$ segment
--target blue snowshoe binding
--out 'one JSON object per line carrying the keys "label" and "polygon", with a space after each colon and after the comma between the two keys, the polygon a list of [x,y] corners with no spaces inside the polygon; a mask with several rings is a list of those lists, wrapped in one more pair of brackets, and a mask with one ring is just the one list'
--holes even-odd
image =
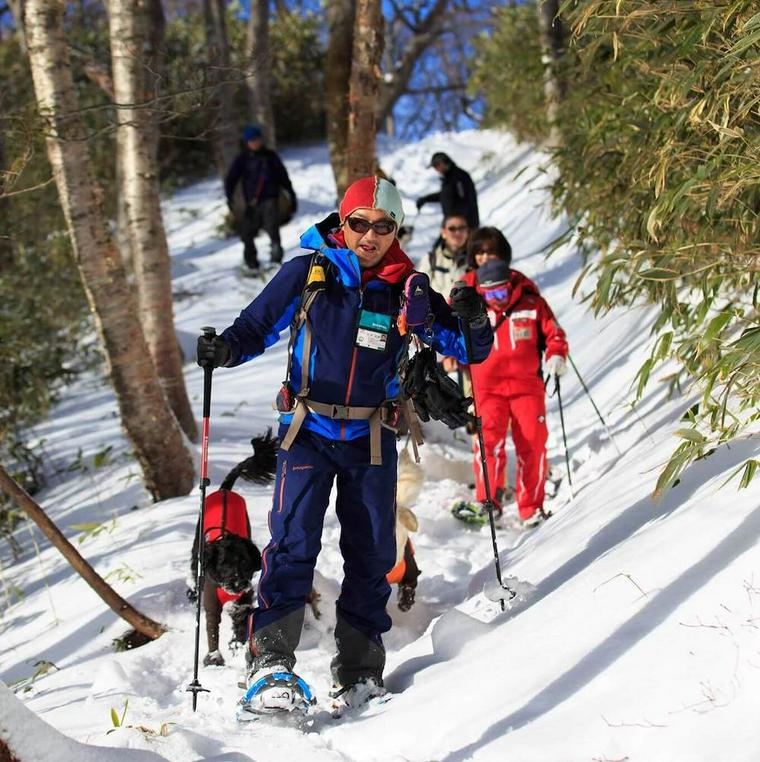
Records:
{"label": "blue snowshoe binding", "polygon": [[316,703],[316,697],[308,684],[297,674],[285,670],[279,671],[276,667],[274,671],[263,674],[263,670],[253,676],[251,685],[239,702],[240,706],[239,719],[254,719],[244,715],[248,714],[256,716],[293,713],[306,714]]}

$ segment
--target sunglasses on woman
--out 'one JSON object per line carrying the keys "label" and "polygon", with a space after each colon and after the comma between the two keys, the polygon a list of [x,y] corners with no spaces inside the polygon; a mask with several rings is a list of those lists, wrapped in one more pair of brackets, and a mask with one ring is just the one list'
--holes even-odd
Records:
{"label": "sunglasses on woman", "polygon": [[445,228],[449,232],[455,233],[467,231],[470,228],[466,225],[450,225]]}
{"label": "sunglasses on woman", "polygon": [[346,221],[351,230],[359,234],[364,235],[371,229],[379,236],[383,236],[388,235],[394,232],[396,228],[396,223],[388,219],[380,220],[376,222],[371,222],[365,219],[357,217],[348,217]]}

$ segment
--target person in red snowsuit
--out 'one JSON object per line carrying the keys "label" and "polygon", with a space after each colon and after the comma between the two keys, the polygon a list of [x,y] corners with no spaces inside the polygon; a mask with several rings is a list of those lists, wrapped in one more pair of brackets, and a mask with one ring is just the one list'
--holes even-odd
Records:
{"label": "person in red snowsuit", "polygon": [[[547,436],[545,394],[542,360],[551,377],[565,373],[568,347],[565,333],[559,325],[551,309],[533,282],[520,272],[511,268],[511,246],[497,228],[484,227],[475,232],[468,246],[468,256],[472,269],[464,275],[467,285],[475,286],[485,299],[494,333],[494,344],[489,356],[481,364],[470,366],[473,389],[482,423],[489,479],[497,510],[501,514],[501,496],[505,489],[506,437],[510,426],[516,453],[516,501],[520,519],[527,524],[543,518],[544,485],[547,472],[546,445]],[[486,497],[478,439],[474,438],[474,465],[477,501],[484,501]]]}

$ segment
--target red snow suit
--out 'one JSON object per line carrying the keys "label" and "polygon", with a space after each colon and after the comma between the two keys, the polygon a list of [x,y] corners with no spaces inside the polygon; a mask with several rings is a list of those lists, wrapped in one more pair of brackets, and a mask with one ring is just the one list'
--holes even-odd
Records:
{"label": "red snow suit", "polygon": [[[229,490],[218,490],[206,497],[204,511],[204,543],[210,543],[220,539],[224,532],[228,532],[250,540],[246,503],[244,498],[239,494]],[[243,594],[230,593],[217,586],[216,593],[219,603],[223,606],[226,602],[238,600]]]}
{"label": "red snow suit", "polygon": [[[553,355],[568,356],[568,347],[565,334],[558,324],[547,302],[540,296],[537,286],[519,271],[511,270],[507,301],[488,303],[488,312],[494,331],[494,345],[485,362],[469,367],[479,414],[482,420],[486,461],[493,495],[505,486],[506,438],[510,425],[517,458],[516,477],[516,500],[520,517],[527,520],[543,505],[545,480],[547,469],[545,445],[547,437],[545,397],[542,373],[542,354],[547,359]],[[474,443],[474,467],[478,501],[485,500],[485,489],[477,437]],[[487,294],[477,283],[476,271],[469,271],[464,278],[467,285],[476,285],[480,293]]]}

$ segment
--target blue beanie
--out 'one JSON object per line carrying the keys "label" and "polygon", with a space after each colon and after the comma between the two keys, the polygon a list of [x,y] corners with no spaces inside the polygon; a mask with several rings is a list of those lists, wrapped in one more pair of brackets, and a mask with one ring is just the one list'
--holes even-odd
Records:
{"label": "blue beanie", "polygon": [[247,125],[243,131],[243,138],[245,142],[262,138],[263,133],[260,127],[256,125]]}

